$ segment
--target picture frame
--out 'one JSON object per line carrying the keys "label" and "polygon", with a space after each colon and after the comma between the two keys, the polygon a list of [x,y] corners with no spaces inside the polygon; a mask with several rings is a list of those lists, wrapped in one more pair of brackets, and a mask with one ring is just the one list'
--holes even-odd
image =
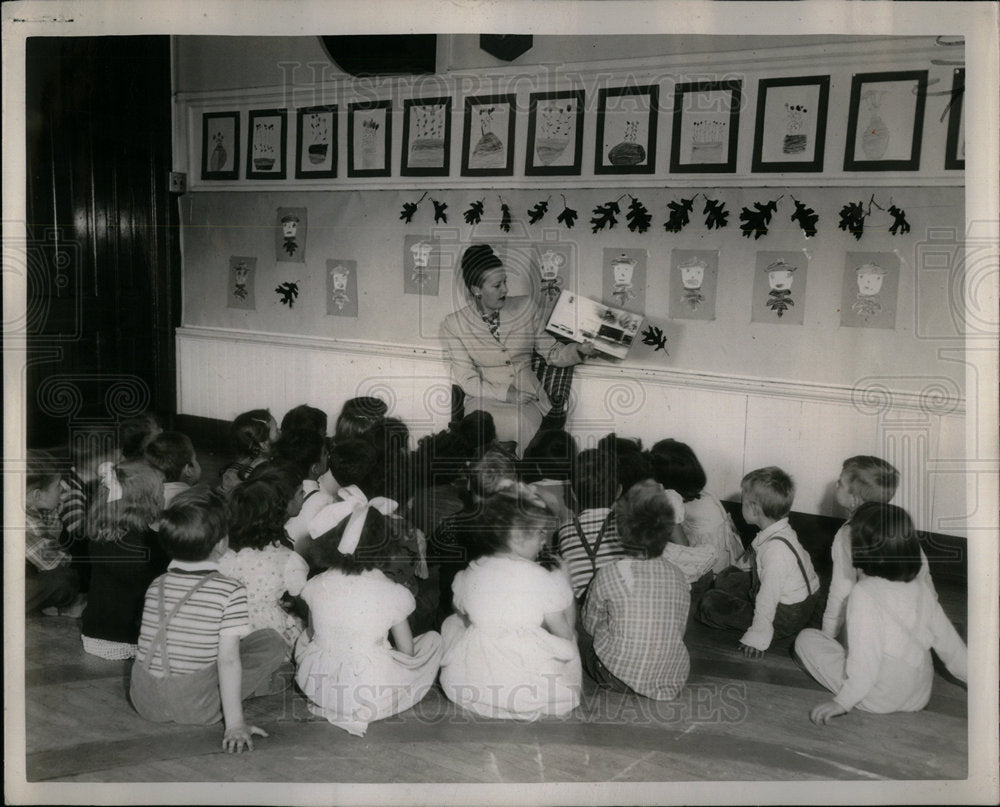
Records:
{"label": "picture frame", "polygon": [[391,175],[392,111],[391,99],[350,102],[348,108],[347,139],[347,177],[387,177]]}
{"label": "picture frame", "polygon": [[201,180],[235,180],[239,178],[240,149],[240,111],[230,112],[206,112],[202,114]]}
{"label": "picture frame", "polygon": [[718,81],[702,81],[682,83],[675,86],[670,166],[670,171],[676,173],[735,173],[737,160],[739,125],[742,102],[742,79]]}
{"label": "picture frame", "polygon": [[452,100],[450,96],[430,98],[413,98],[404,100],[403,137],[400,172],[404,176],[448,176],[450,171],[451,133],[451,120]]}
{"label": "picture frame", "polygon": [[338,159],[338,105],[328,105],[297,108],[296,116],[295,179],[321,178],[333,178],[337,177]]}
{"label": "picture frame", "polygon": [[844,171],[919,171],[924,111],[928,78],[928,70],[916,70],[855,74],[852,79],[844,163]]}
{"label": "picture frame", "polygon": [[823,168],[830,83],[830,75],[761,79],[758,84],[754,142],[751,169],[753,173],[782,172],[821,172]]}
{"label": "picture frame", "polygon": [[594,174],[650,174],[655,173],[659,95],[659,85],[611,87],[600,88],[598,95]]}
{"label": "picture frame", "polygon": [[516,94],[502,94],[502,95],[470,96],[465,97],[464,112],[461,171],[461,176],[513,176],[516,108]]}
{"label": "picture frame", "polygon": [[553,176],[566,175],[577,176],[581,175],[584,118],[585,114],[585,89],[531,93],[529,97],[529,112],[525,166],[525,176]]}
{"label": "picture frame", "polygon": [[287,113],[285,109],[249,110],[248,129],[248,137],[245,175],[247,179],[278,180],[286,179],[287,131]]}
{"label": "picture frame", "polygon": [[955,68],[953,75],[953,79],[946,144],[945,170],[965,170],[965,110],[964,99],[965,77],[965,68]]}

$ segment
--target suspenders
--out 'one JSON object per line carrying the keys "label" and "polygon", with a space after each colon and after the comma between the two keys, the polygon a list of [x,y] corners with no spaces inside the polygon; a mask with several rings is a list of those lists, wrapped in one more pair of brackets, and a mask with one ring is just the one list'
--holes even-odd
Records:
{"label": "suspenders", "polygon": [[808,597],[813,594],[804,565],[799,555],[788,540],[781,536],[778,535],[773,537],[773,540],[777,540],[785,544],[792,553],[795,558],[806,585]]}
{"label": "suspenders", "polygon": [[164,600],[165,574],[159,579],[158,594],[159,620],[159,627],[151,642],[147,657],[142,664],[147,671],[158,653],[162,653],[164,670],[167,676],[171,675],[169,654],[167,650],[166,633],[169,624],[180,609],[191,597],[211,579],[220,575],[218,571],[213,571],[200,579],[177,603],[167,615]]}

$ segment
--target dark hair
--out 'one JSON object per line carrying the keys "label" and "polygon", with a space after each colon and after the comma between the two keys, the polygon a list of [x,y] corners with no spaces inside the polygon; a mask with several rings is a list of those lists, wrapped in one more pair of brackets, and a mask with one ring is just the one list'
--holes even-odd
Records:
{"label": "dark hair", "polygon": [[289,410],[284,416],[280,425],[281,433],[288,430],[301,429],[315,432],[325,438],[328,425],[328,416],[324,411],[306,404],[302,404]]}
{"label": "dark hair", "polygon": [[557,525],[557,518],[526,486],[516,483],[510,487],[495,493],[485,500],[480,518],[480,529],[470,536],[470,551],[473,556],[494,554],[508,547],[512,530],[536,524],[542,525],[551,524],[554,532]]}
{"label": "dark hair", "polygon": [[26,491],[46,489],[58,479],[62,477],[66,471],[65,463],[60,461],[53,452],[40,449],[28,449],[26,460],[26,477],[25,481]]}
{"label": "dark hair", "polygon": [[369,496],[368,492],[375,483],[374,476],[378,468],[378,453],[375,447],[370,441],[358,438],[335,442],[330,450],[328,460],[329,470],[341,486],[356,485]]}
{"label": "dark hair", "polygon": [[665,439],[656,443],[648,453],[648,457],[653,478],[667,489],[676,490],[685,502],[698,499],[707,482],[704,470],[691,448],[685,443],[672,439]]}
{"label": "dark hair", "polygon": [[677,517],[662,485],[651,479],[638,481],[615,505],[616,520],[621,544],[628,554],[649,559],[661,556],[668,542]]}
{"label": "dark hair", "polygon": [[651,477],[651,468],[648,459],[642,450],[641,440],[617,437],[614,433],[610,433],[598,441],[598,448],[608,450],[615,466],[618,482],[621,486],[623,494],[628,492],[632,485],[641,480]]}
{"label": "dark hair", "polygon": [[744,476],[741,482],[741,492],[744,497],[749,497],[758,502],[764,515],[772,519],[781,519],[789,514],[795,493],[794,481],[785,471],[775,466],[769,466],[752,471]]}
{"label": "dark hair", "polygon": [[899,483],[899,471],[886,461],[878,457],[867,455],[857,455],[844,461],[842,471],[848,477],[848,493],[859,497],[866,502],[889,502],[895,494]]}
{"label": "dark hair", "polygon": [[369,508],[365,516],[365,521],[358,544],[353,553],[347,554],[340,552],[339,544],[349,522],[347,517],[328,532],[316,538],[310,546],[310,566],[322,569],[333,568],[351,576],[373,569],[388,570],[399,565],[400,561],[413,563],[413,553],[404,545],[405,535],[405,522],[398,518],[385,516],[377,510]]}
{"label": "dark hair", "polygon": [[618,475],[612,452],[606,448],[586,449],[578,454],[573,465],[571,480],[573,492],[580,510],[610,507],[615,502],[618,486]]}
{"label": "dark hair", "polygon": [[325,439],[318,431],[295,428],[288,430],[282,430],[279,438],[272,447],[270,457],[271,461],[284,462],[296,468],[299,475],[300,481],[309,477],[311,469],[322,460],[325,444]]}
{"label": "dark hair", "polygon": [[164,512],[159,525],[159,540],[164,550],[172,559],[191,562],[204,560],[209,557],[213,549],[227,534],[227,508],[223,494],[205,487],[196,487],[179,493]]}
{"label": "dark hair", "polygon": [[302,480],[299,476],[297,467],[286,461],[272,460],[255,466],[247,476],[246,482],[255,481],[264,481],[278,487],[287,504],[301,484]]}
{"label": "dark hair", "polygon": [[349,399],[345,402],[337,419],[335,426],[334,440],[338,441],[358,437],[366,430],[386,416],[389,406],[381,399],[370,396],[361,396]]}
{"label": "dark hair", "polygon": [[174,482],[179,481],[184,468],[191,463],[195,455],[195,449],[189,437],[179,432],[173,431],[164,431],[151,438],[146,444],[143,452],[146,460],[151,466],[161,471],[166,482]]}
{"label": "dark hair", "polygon": [[503,267],[503,263],[488,244],[473,244],[466,249],[461,258],[461,267],[462,277],[467,289],[471,290],[473,286],[481,286],[483,279],[488,272],[494,269]]}
{"label": "dark hair", "polygon": [[497,439],[495,424],[492,414],[483,410],[476,410],[467,414],[463,419],[459,421],[455,429],[460,438],[470,449],[470,456],[477,456]]}
{"label": "dark hair", "polygon": [[254,460],[260,455],[270,439],[270,425],[273,419],[268,409],[258,409],[242,413],[235,418],[231,427],[231,437],[234,451],[240,456],[247,456]]}
{"label": "dark hair", "polygon": [[145,445],[151,436],[161,431],[162,427],[158,418],[154,413],[147,412],[122,420],[118,427],[118,437],[122,460],[130,460],[139,458],[142,454]]}
{"label": "dark hair", "polygon": [[916,578],[922,567],[921,547],[912,520],[904,509],[890,504],[875,502],[866,502],[859,506],[850,519],[852,561],[854,566],[868,575],[881,577],[890,581],[909,582]]}
{"label": "dark hair", "polygon": [[385,418],[364,432],[362,437],[373,445],[377,453],[376,466],[370,489],[364,491],[368,497],[377,496],[385,496],[405,505],[409,499],[412,485],[410,475],[409,429],[400,418]]}
{"label": "dark hair", "polygon": [[284,537],[284,525],[288,518],[287,512],[290,496],[287,486],[272,466],[269,473],[262,472],[257,478],[249,480],[232,491],[229,502],[229,529],[230,547],[235,551],[245,548],[262,549],[271,544],[278,545]]}
{"label": "dark hair", "polygon": [[538,431],[524,450],[521,466],[521,478],[528,483],[545,478],[559,480],[566,480],[570,478],[574,460],[578,452],[577,444],[574,437],[563,429],[547,429]]}

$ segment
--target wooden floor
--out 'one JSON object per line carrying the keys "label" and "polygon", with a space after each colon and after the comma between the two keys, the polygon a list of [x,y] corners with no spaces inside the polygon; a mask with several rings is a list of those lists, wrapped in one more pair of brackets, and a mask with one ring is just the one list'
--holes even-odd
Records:
{"label": "wooden floor", "polygon": [[[28,782],[542,783],[547,782],[655,782],[963,779],[968,765],[966,691],[943,674],[936,675],[931,703],[921,713],[880,716],[855,712],[821,728],[808,721],[809,709],[828,695],[793,662],[787,641],[777,644],[761,661],[747,661],[732,651],[738,634],[712,631],[692,621],[686,638],[693,659],[689,684],[677,702],[659,703],[635,696],[625,697],[586,687],[582,705],[570,717],[525,724],[481,719],[456,708],[436,689],[413,710],[371,726],[365,738],[356,738],[308,714],[303,697],[293,691],[247,702],[247,718],[270,732],[252,754],[226,755],[220,751],[221,728],[150,724],[131,711],[125,698],[130,662],[107,662],[82,653],[77,620],[37,616],[26,623],[26,769]],[[965,592],[942,589],[942,601],[964,636]]]}

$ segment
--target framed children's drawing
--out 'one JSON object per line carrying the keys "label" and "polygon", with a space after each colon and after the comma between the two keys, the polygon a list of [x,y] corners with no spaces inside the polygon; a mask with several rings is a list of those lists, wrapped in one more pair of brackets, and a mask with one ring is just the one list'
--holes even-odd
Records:
{"label": "framed children's drawing", "polygon": [[461,176],[508,176],[513,175],[516,98],[515,94],[470,97],[465,98],[461,172]]}
{"label": "framed children's drawing", "polygon": [[857,74],[853,76],[845,150],[844,171],[919,170],[921,142],[928,73],[924,70]]}
{"label": "framed children's drawing", "polygon": [[712,82],[695,82],[679,84],[675,87],[670,171],[680,173],[714,172],[731,173],[736,172],[736,164],[739,122],[742,96],[740,79]]}
{"label": "framed children's drawing", "polygon": [[525,175],[581,175],[585,90],[576,90],[536,93],[531,93],[529,97],[529,114],[525,171]]}
{"label": "framed children's drawing", "polygon": [[411,99],[404,100],[403,133],[403,143],[401,159],[401,174],[405,176],[448,176],[450,164],[451,136],[451,112],[452,100],[449,96],[437,98]]}
{"label": "framed children's drawing", "polygon": [[954,169],[965,170],[965,119],[964,98],[965,68],[956,68],[954,72],[946,143],[946,150],[945,169]]}
{"label": "framed children's drawing", "polygon": [[286,109],[270,109],[268,110],[250,110],[248,127],[249,135],[247,151],[246,179],[286,179],[286,168],[285,164],[287,148]]}
{"label": "framed children's drawing", "polygon": [[820,172],[823,167],[830,75],[765,79],[759,80],[752,164],[752,172]]}
{"label": "framed children's drawing", "polygon": [[655,85],[599,89],[598,98],[595,161],[594,174],[651,174],[655,172],[656,141],[659,86]]}
{"label": "framed children's drawing", "polygon": [[348,106],[347,143],[347,176],[352,177],[390,177],[391,123],[391,100],[376,100],[374,101],[352,102]]}
{"label": "framed children's drawing", "polygon": [[295,176],[297,179],[318,178],[334,178],[337,174],[337,105],[302,108],[297,109],[296,122]]}
{"label": "framed children's drawing", "polygon": [[202,147],[201,180],[231,180],[238,179],[239,168],[240,130],[240,112],[202,113]]}

